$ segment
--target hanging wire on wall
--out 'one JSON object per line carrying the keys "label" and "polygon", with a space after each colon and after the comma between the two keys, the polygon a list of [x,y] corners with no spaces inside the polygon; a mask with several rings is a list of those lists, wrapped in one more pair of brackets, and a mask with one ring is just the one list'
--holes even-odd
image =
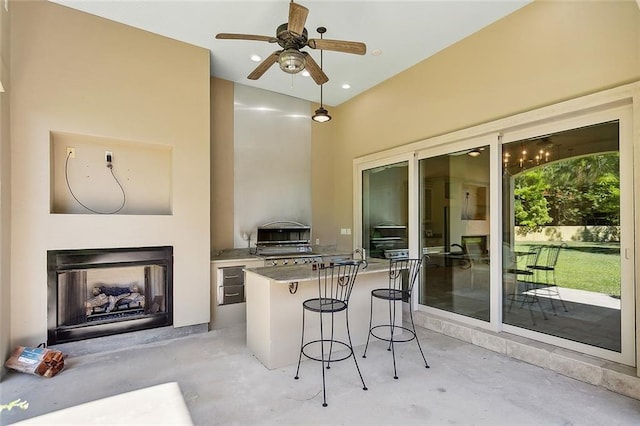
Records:
{"label": "hanging wire on wall", "polygon": [[69,160],[71,156],[71,151],[67,155],[65,162],[65,179],[67,187],[70,193],[77,203],[89,211],[96,214],[115,214],[121,211],[124,207],[126,203],[126,195],[125,191],[123,187],[115,175],[113,171],[113,166],[111,161],[107,161],[107,167],[110,171],[113,178],[119,187],[122,193],[122,202],[120,206],[115,210],[106,212],[93,209],[82,203],[74,193],[71,187],[68,174],[68,166]]}

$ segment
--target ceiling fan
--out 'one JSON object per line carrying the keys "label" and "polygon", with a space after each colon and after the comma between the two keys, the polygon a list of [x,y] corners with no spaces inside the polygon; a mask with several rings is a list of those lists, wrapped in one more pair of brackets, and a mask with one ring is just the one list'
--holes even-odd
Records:
{"label": "ceiling fan", "polygon": [[313,49],[326,50],[363,55],[367,52],[365,43],[340,40],[321,39],[308,39],[308,31],[304,27],[309,11],[306,7],[290,1],[288,22],[277,26],[276,37],[268,36],[244,34],[220,33],[216,35],[216,39],[227,39],[265,41],[271,43],[276,43],[283,49],[274,52],[262,62],[248,75],[248,79],[257,80],[274,64],[278,62],[281,69],[287,73],[294,74],[306,69],[317,84],[321,85],[326,83],[329,79],[322,69],[308,52],[300,51],[307,46]]}

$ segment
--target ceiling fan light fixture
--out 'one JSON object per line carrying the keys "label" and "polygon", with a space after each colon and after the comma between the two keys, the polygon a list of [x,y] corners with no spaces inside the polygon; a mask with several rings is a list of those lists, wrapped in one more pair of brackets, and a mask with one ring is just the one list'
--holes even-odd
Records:
{"label": "ceiling fan light fixture", "polygon": [[291,74],[295,74],[301,71],[305,68],[305,58],[303,54],[297,50],[291,48],[283,51],[279,56],[278,60],[280,68],[284,71]]}
{"label": "ceiling fan light fixture", "polygon": [[312,116],[312,120],[317,121],[315,122],[323,123],[331,120],[332,118],[328,113],[328,112],[324,107],[320,106],[315,112],[316,113]]}

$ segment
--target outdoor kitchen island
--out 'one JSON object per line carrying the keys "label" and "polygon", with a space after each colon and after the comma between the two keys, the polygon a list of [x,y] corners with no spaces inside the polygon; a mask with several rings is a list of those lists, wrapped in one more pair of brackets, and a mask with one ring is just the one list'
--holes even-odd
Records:
{"label": "outdoor kitchen island", "polygon": [[[318,297],[318,272],[313,270],[311,264],[278,267],[245,268],[247,335],[247,346],[260,361],[270,370],[297,363],[300,349],[302,320],[302,302],[307,299]],[[353,346],[357,347],[366,343],[369,327],[370,295],[372,289],[388,287],[389,260],[370,259],[367,268],[360,267],[349,303],[349,322]],[[308,315],[305,327],[305,341],[319,339],[319,326],[318,315]],[[388,303],[375,303],[374,308],[374,325],[389,321]],[[345,314],[341,312],[335,315],[335,330],[337,340],[348,341],[345,326]],[[398,305],[396,323],[401,324],[402,309]],[[326,330],[330,330],[330,315],[325,315]],[[356,356],[363,355],[357,352]]]}

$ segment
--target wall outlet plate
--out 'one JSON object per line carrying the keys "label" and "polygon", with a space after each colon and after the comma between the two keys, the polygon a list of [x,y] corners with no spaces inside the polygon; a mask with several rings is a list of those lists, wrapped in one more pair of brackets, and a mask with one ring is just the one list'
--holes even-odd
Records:
{"label": "wall outlet plate", "polygon": [[73,147],[67,147],[66,152],[68,154],[66,154],[68,158],[75,158],[75,148]]}

